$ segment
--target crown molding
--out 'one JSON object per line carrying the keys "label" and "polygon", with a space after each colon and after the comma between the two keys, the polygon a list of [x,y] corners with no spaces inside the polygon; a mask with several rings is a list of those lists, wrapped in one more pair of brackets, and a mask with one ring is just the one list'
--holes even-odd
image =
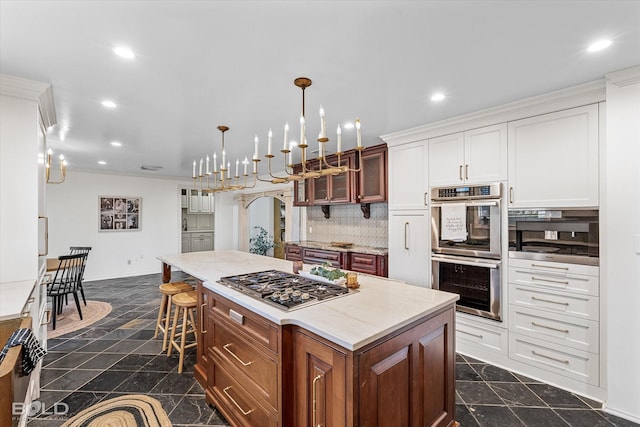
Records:
{"label": "crown molding", "polygon": [[419,141],[434,137],[520,119],[561,110],[604,101],[606,97],[606,88],[605,79],[599,80],[536,96],[467,114],[435,122],[401,131],[380,136],[390,147],[407,143]]}
{"label": "crown molding", "polygon": [[622,87],[638,83],[640,83],[640,65],[621,70],[612,72],[605,75],[606,80],[612,83],[617,86]]}
{"label": "crown molding", "polygon": [[9,75],[0,74],[0,94],[4,96],[9,96],[38,103],[39,111],[42,120],[42,124],[45,129],[56,124],[57,120],[52,85]]}

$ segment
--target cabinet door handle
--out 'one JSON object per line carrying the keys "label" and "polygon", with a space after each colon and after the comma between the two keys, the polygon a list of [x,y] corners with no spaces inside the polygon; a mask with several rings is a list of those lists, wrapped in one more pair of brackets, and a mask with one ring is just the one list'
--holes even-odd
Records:
{"label": "cabinet door handle", "polygon": [[465,179],[469,180],[469,166],[467,163],[465,166]]}
{"label": "cabinet door handle", "polygon": [[45,232],[44,236],[45,240],[45,252],[43,253],[38,252],[38,256],[44,256],[48,255],[48,217],[46,216],[38,216],[38,219],[44,219],[45,221]]}
{"label": "cabinet door handle", "polygon": [[312,397],[313,409],[313,413],[312,417],[313,417],[312,423],[313,427],[320,427],[320,424],[317,424],[316,420],[317,408],[317,398],[316,383],[322,378],[322,374],[318,374],[313,380],[312,385]]}
{"label": "cabinet door handle", "polygon": [[569,303],[563,302],[559,302],[546,299],[539,298],[532,296],[531,299],[535,301],[538,301],[550,303],[560,305],[569,306]]}
{"label": "cabinet door handle", "polygon": [[429,193],[425,192],[423,198],[424,196],[424,206],[428,206],[428,194]]}
{"label": "cabinet door handle", "polygon": [[243,415],[246,416],[253,412],[254,410],[255,409],[251,409],[247,411],[241,408],[241,407],[233,398],[228,392],[232,387],[233,386],[228,386],[223,389],[224,394],[228,397],[238,410],[240,410]]}
{"label": "cabinet door handle", "polygon": [[563,360],[553,357],[539,353],[533,350],[532,349],[532,354],[541,357],[551,360],[559,362],[564,364],[568,364],[571,363],[567,360]]}
{"label": "cabinet door handle", "polygon": [[204,328],[205,314],[204,316],[206,305],[208,304],[204,303],[202,304],[201,305],[201,319],[200,317],[201,323],[201,334],[206,334],[207,332]]}
{"label": "cabinet door handle", "polygon": [[233,357],[240,363],[244,366],[250,366],[253,362],[254,361],[246,362],[245,362],[239,358],[236,354],[232,352],[229,348],[231,345],[231,343],[228,343],[223,346],[224,349]]}
{"label": "cabinet door handle", "polygon": [[463,165],[459,165],[459,177],[460,181],[463,181]]}
{"label": "cabinet door handle", "polygon": [[568,333],[571,332],[567,329],[561,329],[553,327],[540,324],[532,321],[531,324],[531,325],[535,327],[539,327],[543,328],[560,332],[564,333]]}
{"label": "cabinet door handle", "polygon": [[404,248],[405,250],[409,250],[408,243],[409,222],[405,222],[404,228]]}
{"label": "cabinet door handle", "polygon": [[509,203],[512,204],[513,204],[513,189],[512,185],[509,189]]}
{"label": "cabinet door handle", "polygon": [[544,268],[562,270],[567,271],[570,269],[566,267],[560,267],[541,265],[532,263],[531,266],[533,267]]}

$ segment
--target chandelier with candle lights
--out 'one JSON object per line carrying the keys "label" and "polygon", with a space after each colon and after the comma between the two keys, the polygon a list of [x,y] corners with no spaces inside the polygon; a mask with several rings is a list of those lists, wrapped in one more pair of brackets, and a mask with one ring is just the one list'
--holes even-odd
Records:
{"label": "chandelier with candle lights", "polygon": [[48,149],[47,154],[47,159],[45,165],[46,183],[51,184],[59,184],[64,182],[66,177],[66,169],[67,163],[65,159],[64,160],[64,155],[60,154],[59,158],[60,164],[60,179],[56,181],[51,180],[51,173],[52,159],[53,153],[51,149]]}
{"label": "chandelier with candle lights", "polygon": [[[257,181],[269,182],[273,184],[281,184],[329,175],[335,175],[347,172],[359,172],[361,166],[357,169],[352,169],[341,164],[342,148],[341,129],[338,124],[337,131],[336,161],[334,165],[326,159],[326,145],[329,141],[326,132],[325,110],[320,106],[321,130],[317,140],[319,145],[318,150],[318,156],[314,161],[314,167],[308,166],[307,150],[308,146],[305,129],[305,89],[311,85],[312,81],[304,76],[294,79],[294,85],[302,89],[302,110],[300,118],[300,142],[296,145],[301,151],[300,171],[295,171],[293,161],[293,146],[289,146],[289,124],[285,123],[284,130],[283,147],[280,151],[283,156],[284,169],[280,172],[275,172],[283,175],[274,174],[271,163],[275,156],[272,152],[272,141],[273,133],[269,129],[268,138],[268,148],[266,156],[268,178],[262,178],[258,175],[259,153],[259,139],[256,134],[254,140],[255,148],[252,160],[253,164],[252,173],[253,177],[251,186],[247,184],[249,162],[246,156],[242,163],[244,175],[239,175],[240,160],[236,159],[235,175],[231,176],[231,163],[227,161],[224,145],[224,133],[230,129],[226,126],[217,126],[222,133],[222,149],[220,166],[218,170],[217,153],[213,153],[213,168],[212,170],[209,156],[200,159],[199,164],[194,159],[192,177],[194,181],[194,186],[204,192],[214,192],[240,190],[255,187]],[[357,117],[355,121],[356,135],[356,145],[355,149],[358,153],[358,165],[362,165],[362,157],[361,128],[360,121]]]}
{"label": "chandelier with candle lights", "polygon": [[[335,175],[346,172],[359,172],[361,169],[351,169],[341,164],[342,148],[341,129],[338,124],[337,131],[336,163],[332,164],[327,161],[326,150],[326,145],[329,141],[326,131],[325,112],[321,105],[319,111],[321,123],[321,130],[317,140],[319,144],[317,162],[317,167],[312,168],[307,165],[307,150],[308,146],[305,131],[305,89],[311,85],[312,81],[306,77],[299,77],[294,80],[294,85],[302,89],[302,110],[300,118],[300,141],[297,147],[301,149],[301,156],[300,171],[295,172],[292,157],[292,148],[289,144],[288,139],[289,125],[285,123],[283,147],[280,151],[283,155],[284,163],[284,176],[273,175],[271,161],[275,157],[272,153],[272,133],[270,129],[268,136],[268,151],[266,155],[269,178],[265,179],[257,177],[258,180],[279,184],[297,181],[329,175]],[[361,158],[363,149],[361,141],[360,120],[356,117],[355,124],[357,135],[357,144],[355,150],[359,153],[358,165],[362,164]],[[255,136],[255,149],[253,158],[254,166],[254,174],[257,170],[257,165],[260,160],[258,154],[258,137]]]}
{"label": "chandelier with candle lights", "polygon": [[235,175],[231,176],[231,162],[226,160],[226,155],[224,137],[224,133],[229,130],[229,127],[222,125],[217,127],[221,132],[222,136],[221,141],[221,162],[218,170],[217,155],[216,151],[213,154],[212,163],[214,168],[211,169],[210,157],[207,154],[206,158],[201,158],[199,164],[198,175],[196,172],[197,163],[194,159],[192,177],[194,181],[194,186],[204,192],[214,192],[240,190],[255,187],[257,171],[255,166],[253,172],[253,184],[247,185],[247,179],[248,175],[247,170],[249,162],[245,156],[243,163],[243,176],[239,175],[240,160],[236,158],[235,167]]}

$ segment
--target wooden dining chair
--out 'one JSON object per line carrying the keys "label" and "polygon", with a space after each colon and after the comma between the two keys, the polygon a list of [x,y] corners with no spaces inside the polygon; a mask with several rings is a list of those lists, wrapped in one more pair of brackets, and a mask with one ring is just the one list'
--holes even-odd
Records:
{"label": "wooden dining chair", "polygon": [[80,290],[82,274],[87,255],[81,253],[73,255],[63,255],[58,258],[59,262],[53,281],[48,284],[47,289],[47,295],[52,298],[52,325],[54,330],[56,326],[56,316],[62,312],[64,298],[69,294],[73,295],[81,321],[83,318],[78,296],[78,291]]}
{"label": "wooden dining chair", "polygon": [[[93,247],[82,246],[70,246],[70,255],[81,254],[86,254],[88,259],[89,252]],[[86,264],[86,259],[82,270],[82,274],[80,283],[79,288],[85,307],[87,304],[82,284],[84,279],[84,271]]]}

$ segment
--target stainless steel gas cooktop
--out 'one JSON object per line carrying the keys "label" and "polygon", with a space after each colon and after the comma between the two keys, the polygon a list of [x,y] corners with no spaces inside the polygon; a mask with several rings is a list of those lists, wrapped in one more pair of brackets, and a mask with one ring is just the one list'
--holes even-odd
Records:
{"label": "stainless steel gas cooktop", "polygon": [[343,286],[318,281],[297,275],[275,270],[267,270],[258,272],[222,277],[218,282],[227,286],[233,288],[286,311],[300,308],[340,296],[348,294],[350,290]]}

